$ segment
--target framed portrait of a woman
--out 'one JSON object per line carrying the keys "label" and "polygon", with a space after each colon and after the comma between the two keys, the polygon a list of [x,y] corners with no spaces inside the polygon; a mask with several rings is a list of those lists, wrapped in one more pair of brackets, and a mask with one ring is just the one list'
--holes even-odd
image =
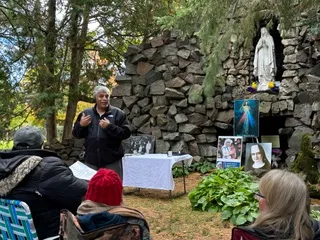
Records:
{"label": "framed portrait of a woman", "polygon": [[270,143],[247,143],[246,146],[246,153],[245,168],[244,166],[245,171],[247,171],[257,169],[261,169],[270,170],[271,168],[271,160],[272,144]]}
{"label": "framed portrait of a woman", "polygon": [[245,100],[235,100],[234,103],[234,135],[236,136],[253,137],[258,137],[259,135],[259,100],[247,99],[243,99]]}

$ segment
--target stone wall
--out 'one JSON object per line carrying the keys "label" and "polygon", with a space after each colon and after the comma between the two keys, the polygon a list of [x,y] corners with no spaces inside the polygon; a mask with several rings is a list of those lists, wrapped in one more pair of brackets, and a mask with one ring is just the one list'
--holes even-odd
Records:
{"label": "stone wall", "polygon": [[[187,152],[197,159],[204,157],[210,160],[215,160],[218,133],[224,130],[232,132],[233,114],[233,100],[238,99],[260,99],[260,118],[270,117],[275,118],[281,116],[285,118],[283,126],[278,129],[278,134],[286,139],[288,148],[282,149],[285,153],[287,166],[294,160],[300,148],[301,136],[306,133],[313,134],[313,143],[317,145],[320,154],[320,97],[319,93],[320,81],[320,38],[314,39],[312,35],[308,34],[308,27],[302,25],[288,31],[280,31],[284,59],[279,93],[266,92],[252,94],[245,90],[253,79],[253,67],[254,47],[250,50],[234,47],[236,36],[231,37],[229,48],[229,54],[225,56],[221,66],[226,80],[224,87],[217,87],[212,100],[205,99],[203,92],[204,66],[204,59],[199,50],[199,40],[195,37],[183,40],[179,39],[175,32],[166,32],[161,36],[155,37],[146,44],[129,46],[126,56],[126,68],[125,75],[117,76],[116,80],[119,85],[113,90],[111,104],[124,110],[131,125],[134,135],[145,134],[152,134],[156,139],[156,153],[165,153],[169,150]],[[71,139],[61,143],[57,142],[45,147],[57,152],[69,164],[76,160],[82,152],[83,140]],[[273,126],[263,126],[268,128]]]}
{"label": "stone wall", "polygon": [[217,130],[232,128],[233,114],[233,100],[246,98],[259,99],[261,117],[268,116],[286,116],[285,126],[279,130],[279,134],[287,134],[289,149],[285,149],[288,163],[294,158],[300,147],[300,140],[303,133],[313,133],[315,142],[319,142],[320,98],[319,94],[320,78],[310,74],[320,57],[320,42],[309,35],[306,26],[300,25],[290,31],[281,31],[284,58],[283,65],[284,70],[280,84],[280,93],[272,94],[267,92],[252,94],[245,90],[252,79],[254,47],[251,51],[240,48],[233,48],[234,37],[230,40],[229,54],[222,63],[225,79],[225,86],[216,90],[213,100],[206,99],[203,94],[204,60],[199,49],[199,40],[195,38],[180,40],[175,32],[168,33],[155,37],[147,43],[141,45],[129,46],[126,56],[126,68],[125,75],[118,76],[116,80],[119,85],[113,90],[111,103],[125,111],[132,126],[133,131],[137,134],[152,134],[156,139],[156,152],[164,153],[169,150],[187,152],[194,156],[200,156],[215,160],[216,152]]}

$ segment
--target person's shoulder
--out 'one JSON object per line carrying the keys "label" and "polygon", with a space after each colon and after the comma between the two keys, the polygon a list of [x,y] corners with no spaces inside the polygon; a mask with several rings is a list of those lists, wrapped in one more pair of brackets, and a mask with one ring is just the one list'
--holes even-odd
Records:
{"label": "person's shoulder", "polygon": [[115,113],[123,115],[125,115],[124,111],[121,109],[117,107],[110,105],[110,109],[111,113]]}
{"label": "person's shoulder", "polygon": [[44,156],[42,162],[50,164],[63,166],[67,168],[68,168],[68,165],[56,154],[52,154],[54,155],[48,155]]}
{"label": "person's shoulder", "polygon": [[119,108],[115,106],[109,105],[111,106],[109,106],[111,111],[118,111],[122,112],[124,111]]}

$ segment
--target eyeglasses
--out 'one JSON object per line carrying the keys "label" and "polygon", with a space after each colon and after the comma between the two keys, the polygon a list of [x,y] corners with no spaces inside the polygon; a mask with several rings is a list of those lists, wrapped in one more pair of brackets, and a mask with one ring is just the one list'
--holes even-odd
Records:
{"label": "eyeglasses", "polygon": [[254,193],[256,199],[259,200],[262,198],[266,198],[258,192],[256,193]]}

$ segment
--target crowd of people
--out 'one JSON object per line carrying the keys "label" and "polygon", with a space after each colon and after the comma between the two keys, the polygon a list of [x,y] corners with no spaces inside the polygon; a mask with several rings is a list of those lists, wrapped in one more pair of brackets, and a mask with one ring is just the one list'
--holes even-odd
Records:
{"label": "crowd of people", "polygon": [[[141,234],[144,240],[151,239],[148,223],[141,212],[123,205],[122,160],[124,153],[121,142],[130,136],[131,132],[124,111],[110,105],[110,92],[106,87],[100,86],[95,88],[94,93],[96,103],[94,107],[84,110],[77,118],[73,131],[74,137],[85,138],[85,163],[89,166],[98,170],[89,182],[76,178],[66,164],[53,152],[41,149],[45,139],[39,128],[29,126],[19,129],[14,136],[14,146],[11,152],[0,152],[0,198],[22,200],[30,207],[35,226],[39,239],[58,235],[60,220],[60,211],[65,208],[75,215],[80,227],[83,232],[90,231],[109,225],[134,222],[140,226]],[[259,192],[255,194],[259,206],[260,214],[252,225],[248,227],[257,239],[296,239],[307,240],[320,239],[320,223],[310,218],[310,201],[307,187],[304,181],[295,174],[285,170],[270,170],[259,181]],[[237,158],[237,150],[232,151],[232,144],[237,145],[227,138],[221,148],[221,154],[227,158]],[[263,164],[263,150],[257,144],[251,147],[251,156],[254,164]],[[244,239],[233,234],[232,239]]]}

